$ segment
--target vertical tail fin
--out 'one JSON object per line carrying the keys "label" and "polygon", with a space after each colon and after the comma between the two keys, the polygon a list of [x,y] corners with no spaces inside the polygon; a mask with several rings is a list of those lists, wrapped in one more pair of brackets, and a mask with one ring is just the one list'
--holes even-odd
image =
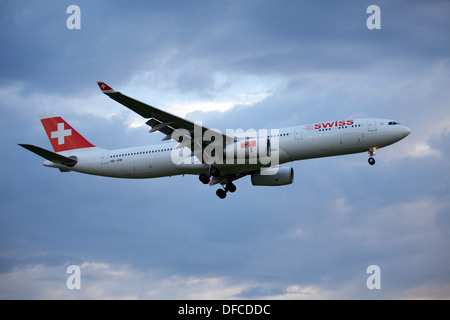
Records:
{"label": "vertical tail fin", "polygon": [[56,152],[66,151],[75,149],[96,147],[88,141],[82,136],[65,121],[60,117],[56,115],[41,115],[41,121],[54,150]]}

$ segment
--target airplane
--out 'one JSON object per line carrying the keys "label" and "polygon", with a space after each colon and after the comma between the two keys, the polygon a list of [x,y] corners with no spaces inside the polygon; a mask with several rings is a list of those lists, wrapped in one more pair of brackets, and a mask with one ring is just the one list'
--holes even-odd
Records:
{"label": "airplane", "polygon": [[219,198],[224,199],[228,192],[234,193],[237,189],[233,181],[249,175],[254,186],[276,186],[292,184],[294,180],[294,171],[292,167],[281,166],[286,163],[300,160],[368,152],[370,165],[374,165],[376,150],[398,142],[410,134],[411,130],[393,120],[377,118],[346,119],[268,130],[229,130],[225,133],[207,128],[198,123],[189,121],[127,96],[113,89],[105,83],[97,82],[102,93],[143,117],[150,128],[150,133],[157,131],[164,134],[162,143],[153,145],[111,150],[96,147],[57,114],[42,115],[41,120],[54,152],[29,144],[18,144],[45,159],[43,166],[57,168],[62,172],[72,171],[94,175],[119,178],[154,178],[189,174],[198,176],[200,181],[205,184],[223,186],[215,192]]}

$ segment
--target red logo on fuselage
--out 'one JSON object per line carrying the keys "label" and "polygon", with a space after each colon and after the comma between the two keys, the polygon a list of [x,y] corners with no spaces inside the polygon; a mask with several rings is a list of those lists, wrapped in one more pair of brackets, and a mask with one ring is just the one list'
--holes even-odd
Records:
{"label": "red logo on fuselage", "polygon": [[344,121],[336,121],[332,122],[320,123],[314,125],[314,129],[330,128],[335,127],[347,126],[352,125],[354,124],[354,120],[348,120]]}
{"label": "red logo on fuselage", "polygon": [[241,148],[245,148],[256,147],[256,141],[244,141],[246,142],[241,142]]}

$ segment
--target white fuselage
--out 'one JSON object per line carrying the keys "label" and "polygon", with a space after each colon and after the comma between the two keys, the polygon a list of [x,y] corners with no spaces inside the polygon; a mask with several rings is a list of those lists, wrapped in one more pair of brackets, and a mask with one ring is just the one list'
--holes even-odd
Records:
{"label": "white fuselage", "polygon": [[[269,137],[273,140],[278,138],[278,164],[299,160],[348,154],[366,152],[373,148],[385,147],[402,139],[410,133],[409,129],[391,120],[381,119],[357,119],[342,121],[332,121],[314,124],[279,129],[277,137]],[[209,165],[200,162],[197,158],[189,156],[192,160],[188,163],[173,162],[173,152],[182,152],[182,149],[176,150],[177,142],[167,142],[155,145],[112,150],[107,150],[95,147],[90,148],[76,149],[58,153],[67,157],[75,156],[79,162],[71,168],[45,160],[44,165],[61,169],[96,175],[121,178],[152,178],[185,174],[201,174]],[[241,173],[259,169],[262,164],[238,164],[236,162],[217,165],[223,174]]]}

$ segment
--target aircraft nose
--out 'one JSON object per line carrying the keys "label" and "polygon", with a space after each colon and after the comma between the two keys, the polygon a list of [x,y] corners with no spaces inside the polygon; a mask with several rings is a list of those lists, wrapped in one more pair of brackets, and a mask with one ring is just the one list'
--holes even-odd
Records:
{"label": "aircraft nose", "polygon": [[402,130],[401,135],[402,133],[402,138],[404,138],[410,134],[411,132],[411,131],[408,127],[404,126],[402,126]]}

